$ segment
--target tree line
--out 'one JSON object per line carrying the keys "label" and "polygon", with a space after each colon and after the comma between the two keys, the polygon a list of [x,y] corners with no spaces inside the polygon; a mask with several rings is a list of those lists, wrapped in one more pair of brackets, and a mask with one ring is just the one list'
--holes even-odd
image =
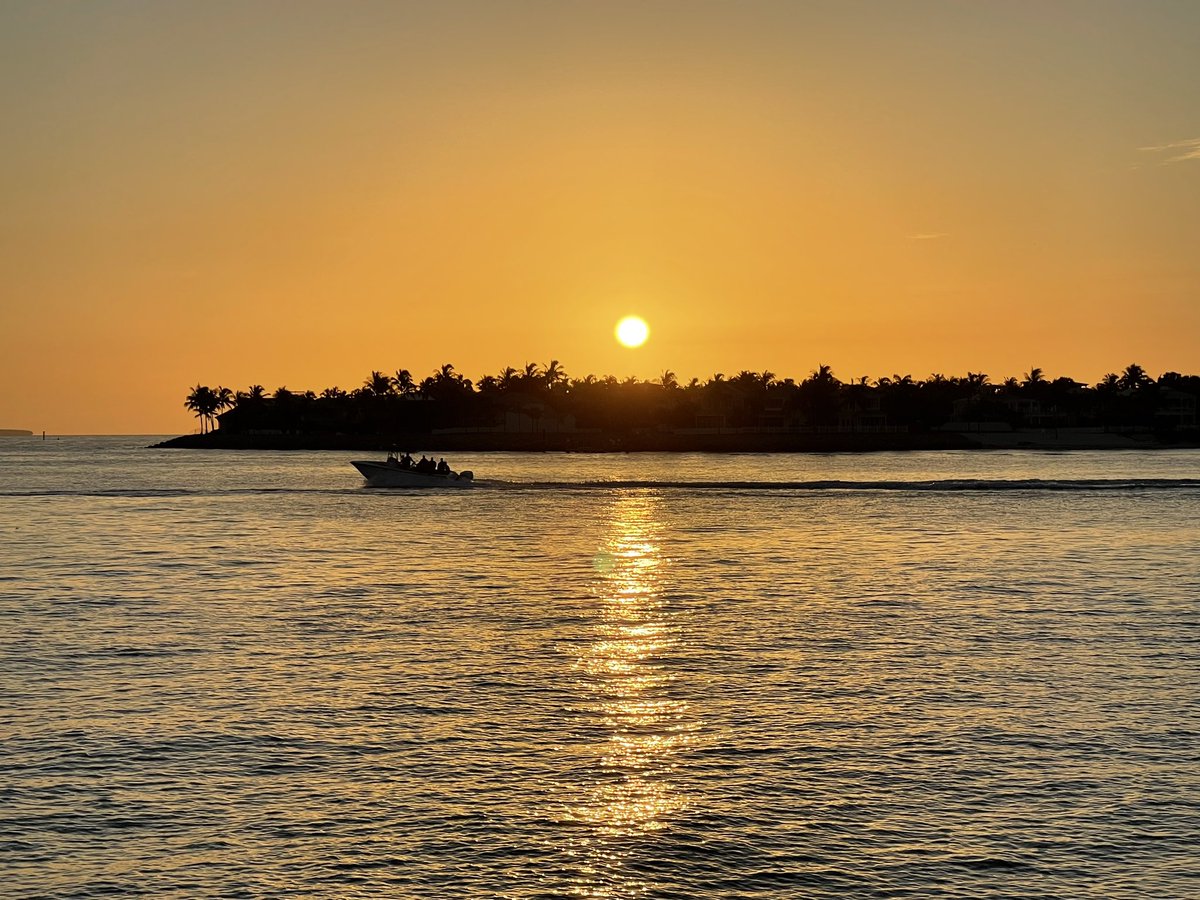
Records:
{"label": "tree line", "polygon": [[623,430],[642,428],[883,429],[927,430],[960,423],[1000,423],[1013,428],[1099,425],[1172,431],[1195,429],[1195,398],[1200,396],[1200,376],[1166,372],[1153,379],[1140,365],[1132,364],[1089,385],[1065,376],[1049,379],[1041,368],[994,382],[985,372],[952,377],[937,373],[920,380],[907,373],[842,381],[823,363],[801,380],[746,370],[727,377],[723,372],[682,383],[669,369],[656,378],[569,377],[558,359],[545,364],[527,363],[521,368],[509,367],[473,382],[447,363],[419,381],[409,370],[372,371],[358,388],[293,391],[283,386],[269,393],[258,383],[243,391],[196,384],[183,403],[200,421],[201,434],[214,430],[219,420],[222,433],[255,432],[373,434],[441,428],[497,428],[513,415],[533,427]]}

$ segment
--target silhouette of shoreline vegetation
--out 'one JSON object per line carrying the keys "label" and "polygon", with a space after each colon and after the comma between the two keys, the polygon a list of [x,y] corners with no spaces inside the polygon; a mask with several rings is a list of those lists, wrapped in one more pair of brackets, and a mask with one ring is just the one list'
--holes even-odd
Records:
{"label": "silhouette of shoreline vegetation", "polygon": [[[448,363],[419,381],[405,368],[390,374],[375,370],[354,390],[293,391],[281,386],[270,394],[259,384],[242,391],[195,385],[184,402],[200,421],[199,433],[167,441],[163,446],[234,448],[378,449],[396,447],[492,450],[789,450],[890,449],[1054,444],[1100,446],[1196,444],[1200,376],[1166,372],[1155,379],[1134,363],[1090,386],[1065,376],[1049,379],[1039,367],[995,383],[983,372],[949,377],[936,373],[921,381],[908,374],[840,381],[828,365],[819,365],[800,381],[752,370],[681,383],[671,370],[654,379],[570,378],[556,359],[543,366],[533,363],[470,381]],[[1036,435],[1035,439],[1014,442],[1011,435]]]}

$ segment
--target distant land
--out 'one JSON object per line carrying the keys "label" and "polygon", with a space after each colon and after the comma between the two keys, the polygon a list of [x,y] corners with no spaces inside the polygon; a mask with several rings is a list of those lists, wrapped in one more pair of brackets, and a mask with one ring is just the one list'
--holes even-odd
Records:
{"label": "distant land", "polygon": [[9,437],[32,436],[33,432],[29,430],[17,429],[0,429],[0,437]]}
{"label": "distant land", "polygon": [[794,452],[993,448],[1126,449],[1200,445],[1197,410],[1200,399],[1200,376],[1168,372],[1154,379],[1135,363],[1091,386],[1066,377],[1047,380],[1039,367],[994,384],[986,374],[970,372],[963,377],[935,374],[921,381],[904,374],[842,382],[823,364],[801,380],[748,371],[680,384],[670,370],[651,381],[590,376],[571,380],[554,359],[544,367],[531,363],[471,382],[447,364],[419,382],[404,368],[391,375],[373,370],[360,388],[294,392],[282,386],[270,394],[259,384],[242,391],[196,385],[183,402],[200,419],[200,433],[174,438],[155,446],[224,449],[492,450]]}

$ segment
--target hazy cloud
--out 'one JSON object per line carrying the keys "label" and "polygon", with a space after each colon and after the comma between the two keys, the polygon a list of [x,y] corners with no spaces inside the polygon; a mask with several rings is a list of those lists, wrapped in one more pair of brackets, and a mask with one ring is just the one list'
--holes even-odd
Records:
{"label": "hazy cloud", "polygon": [[1166,159],[1160,160],[1163,165],[1190,160],[1200,160],[1200,138],[1189,139],[1160,145],[1138,148],[1145,152],[1170,154]]}
{"label": "hazy cloud", "polygon": [[948,233],[942,232],[935,233],[916,233],[909,235],[909,239],[914,240],[933,240],[943,238],[949,236]]}

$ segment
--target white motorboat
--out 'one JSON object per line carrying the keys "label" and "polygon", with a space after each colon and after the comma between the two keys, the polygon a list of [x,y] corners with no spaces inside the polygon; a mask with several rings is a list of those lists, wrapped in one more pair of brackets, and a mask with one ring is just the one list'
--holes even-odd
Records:
{"label": "white motorboat", "polygon": [[421,471],[411,465],[404,467],[394,454],[390,454],[385,462],[371,461],[352,461],[352,465],[359,471],[371,487],[455,488],[473,487],[473,473],[469,471],[458,472],[450,471]]}

